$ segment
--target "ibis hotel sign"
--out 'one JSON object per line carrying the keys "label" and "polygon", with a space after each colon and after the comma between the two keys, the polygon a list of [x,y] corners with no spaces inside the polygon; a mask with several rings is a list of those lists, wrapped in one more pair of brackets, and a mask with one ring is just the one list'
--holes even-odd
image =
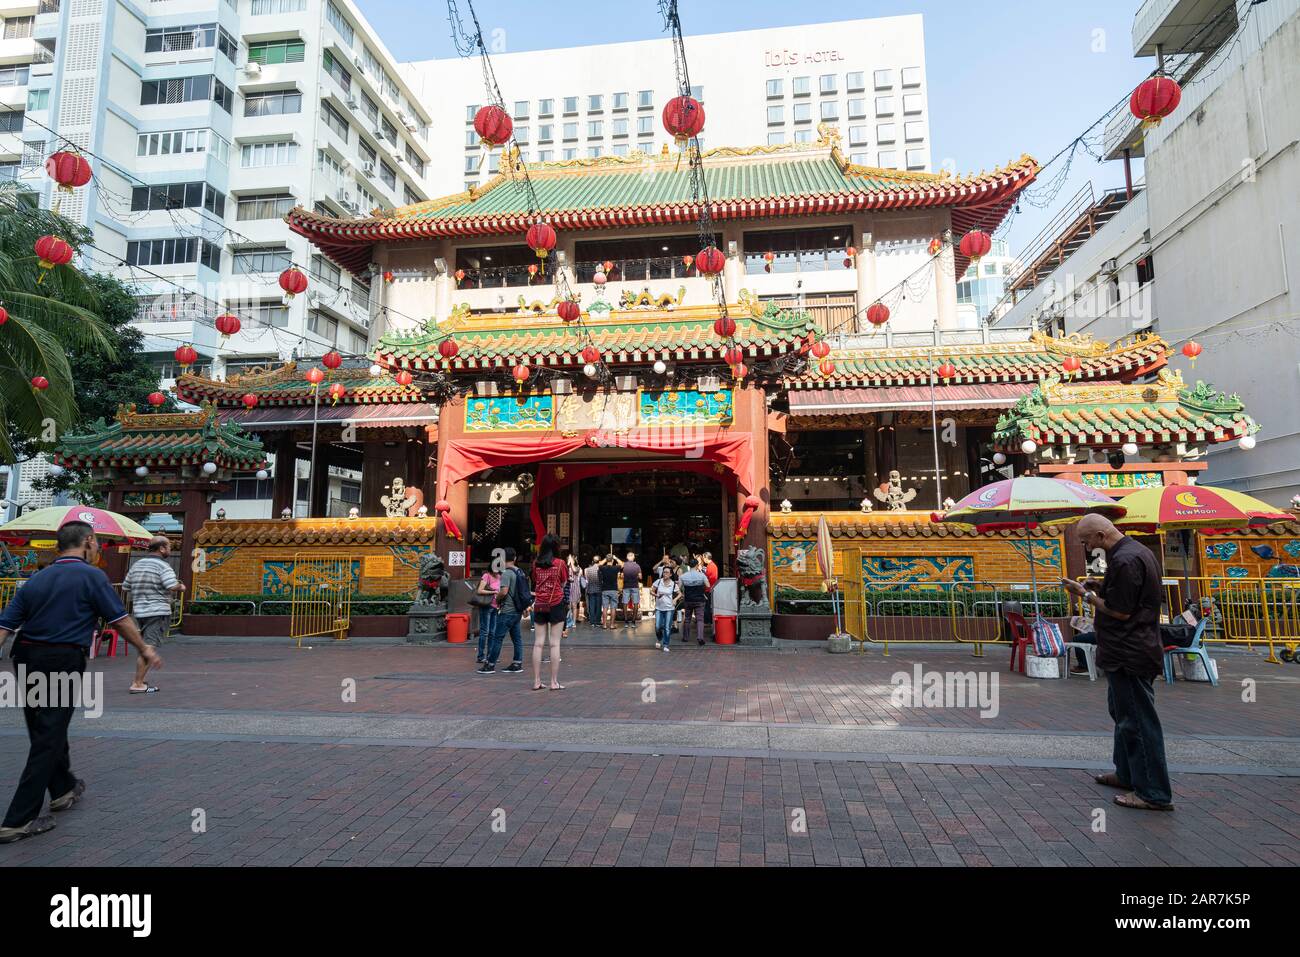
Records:
{"label": "ibis hotel sign", "polygon": [[764,66],[769,67],[775,67],[796,66],[802,64],[821,64],[842,61],[846,59],[839,49],[819,50],[768,49],[764,51]]}

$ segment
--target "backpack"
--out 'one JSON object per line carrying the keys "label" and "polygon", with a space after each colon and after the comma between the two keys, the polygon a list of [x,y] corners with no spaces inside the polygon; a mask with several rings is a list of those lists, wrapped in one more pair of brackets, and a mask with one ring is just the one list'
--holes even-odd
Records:
{"label": "backpack", "polygon": [[519,569],[513,569],[515,580],[515,585],[511,592],[511,596],[515,613],[522,615],[535,601],[528,582],[528,576]]}
{"label": "backpack", "polygon": [[561,564],[557,569],[557,563],[553,561],[550,567],[544,568],[535,568],[534,574],[537,578],[537,592],[534,599],[538,610],[547,611],[561,604],[567,587],[567,569]]}

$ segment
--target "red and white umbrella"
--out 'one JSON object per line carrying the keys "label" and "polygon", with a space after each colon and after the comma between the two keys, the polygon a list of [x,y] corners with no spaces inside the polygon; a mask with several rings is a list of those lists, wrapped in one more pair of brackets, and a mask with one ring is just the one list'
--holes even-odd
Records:
{"label": "red and white umbrella", "polygon": [[83,522],[90,525],[98,539],[144,545],[153,538],[154,534],[130,518],[108,510],[84,505],[67,505],[44,508],[25,513],[12,521],[0,527],[0,532],[9,532],[33,535],[55,535],[62,526],[71,522]]}

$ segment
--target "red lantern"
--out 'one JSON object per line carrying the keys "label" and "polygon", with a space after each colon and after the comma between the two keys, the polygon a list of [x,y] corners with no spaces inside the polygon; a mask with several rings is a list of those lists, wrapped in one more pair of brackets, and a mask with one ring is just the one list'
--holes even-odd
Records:
{"label": "red lantern", "polygon": [[815,358],[822,359],[829,355],[831,348],[828,342],[824,340],[819,340],[813,344],[810,351]]}
{"label": "red lantern", "polygon": [[0,306],[0,326],[2,326],[9,320],[9,315],[6,309],[2,306]]}
{"label": "red lantern", "polygon": [[328,369],[332,371],[337,369],[343,364],[343,358],[339,352],[332,350],[321,356],[321,363]]}
{"label": "red lantern", "polygon": [[733,379],[738,382],[742,380],[748,373],[748,367],[742,362],[735,363],[731,368]]}
{"label": "red lantern", "polygon": [[875,326],[881,326],[888,322],[890,318],[890,311],[888,307],[882,303],[878,302],[867,308],[866,317],[871,324]]}
{"label": "red lantern", "polygon": [[580,317],[581,313],[581,309],[578,301],[574,299],[567,299],[561,301],[557,306],[557,313],[564,323],[569,323],[577,321]]}
{"label": "red lantern", "polygon": [[769,251],[763,255],[765,262],[765,272],[771,272],[771,265],[775,258],[774,252]]}
{"label": "red lantern", "polygon": [[383,273],[383,279],[385,283],[391,283],[394,281],[395,277],[394,273],[390,270]]}
{"label": "red lantern", "polygon": [[490,147],[500,146],[510,139],[513,128],[512,120],[506,111],[500,106],[494,104],[490,104],[480,108],[476,113],[473,125],[480,138],[482,143]]}
{"label": "red lantern", "polygon": [[[38,239],[34,245],[34,250],[37,256],[39,265],[43,271],[47,271],[57,266],[69,264],[74,256],[74,252],[71,246],[62,238],[52,235],[44,235]],[[43,272],[37,282],[43,281],[45,273]]]}
{"label": "red lantern", "polygon": [[175,350],[174,355],[175,359],[182,369],[187,369],[195,363],[197,359],[197,352],[189,344],[185,344]]}
{"label": "red lantern", "polygon": [[344,385],[336,382],[329,387],[328,392],[332,400],[332,405],[337,405],[339,401],[346,393],[346,389]]}
{"label": "red lantern", "polygon": [[1203,347],[1197,342],[1193,340],[1189,340],[1182,348],[1181,353],[1190,360],[1191,367],[1194,368],[1196,358],[1203,352]]}
{"label": "red lantern", "polygon": [[535,252],[536,256],[544,262],[556,244],[556,232],[549,224],[540,222],[531,225],[526,234],[527,245]]}
{"label": "red lantern", "polygon": [[942,242],[939,238],[935,238],[930,241],[928,248],[929,254],[933,256],[937,255],[942,248]]}
{"label": "red lantern", "polygon": [[453,337],[448,337],[439,343],[438,350],[441,357],[445,360],[451,360],[458,354],[459,350],[458,344]]}
{"label": "red lantern", "polygon": [[735,366],[743,363],[744,355],[744,351],[739,347],[734,345],[724,350],[723,355],[724,360],[728,365]]}
{"label": "red lantern", "polygon": [[962,255],[972,261],[977,261],[991,250],[992,240],[988,234],[979,230],[972,230],[962,237],[959,248]]}
{"label": "red lantern", "polygon": [[214,322],[217,331],[221,333],[223,339],[238,333],[241,327],[241,323],[238,317],[232,314],[225,314],[217,316]]}
{"label": "red lantern", "polygon": [[704,127],[705,117],[703,106],[691,96],[677,96],[667,102],[662,112],[662,121],[667,132],[674,137],[675,144],[682,149],[690,139],[698,136]]}
{"label": "red lantern", "polygon": [[708,246],[697,255],[695,261],[697,271],[702,274],[710,276],[720,274],[725,267],[725,255],[715,246]]}
{"label": "red lantern", "polygon": [[512,370],[512,375],[520,388],[521,388],[531,374],[529,366],[525,363],[519,363]]}
{"label": "red lantern", "polygon": [[1179,105],[1181,98],[1181,86],[1168,76],[1158,75],[1149,78],[1137,86],[1130,97],[1130,111],[1138,119],[1142,121],[1142,128],[1146,129],[1158,126],[1162,119],[1173,113]]}
{"label": "red lantern", "polygon": [[76,188],[86,185],[92,179],[92,169],[89,161],[79,154],[68,151],[61,151],[53,154],[46,160],[45,167],[47,173],[58,185],[60,189],[69,192]]}
{"label": "red lantern", "polygon": [[594,364],[599,362],[601,358],[600,350],[593,345],[589,345],[584,347],[581,353],[582,358],[585,363]]}
{"label": "red lantern", "polygon": [[682,262],[685,269],[689,270],[694,262],[694,256],[687,254],[682,256]]}
{"label": "red lantern", "polygon": [[32,378],[30,381],[31,386],[38,391],[44,391],[48,389],[50,384],[48,378],[39,375]]}
{"label": "red lantern", "polygon": [[150,405],[156,408],[162,406],[166,401],[166,397],[162,392],[156,391],[151,393],[147,396],[147,400]]}
{"label": "red lantern", "polygon": [[820,372],[823,376],[829,376],[833,374],[835,370],[835,364],[832,360],[823,358],[818,367]]}
{"label": "red lantern", "polygon": [[435,511],[442,519],[445,533],[451,538],[457,541],[462,541],[462,536],[460,530],[450,515],[451,509],[450,503],[444,499],[438,499],[435,504]]}
{"label": "red lantern", "polygon": [[951,362],[946,362],[937,368],[937,373],[941,379],[948,380],[954,378],[957,374],[957,369]]}
{"label": "red lantern", "polygon": [[397,384],[404,387],[412,385],[413,381],[413,377],[412,373],[404,369],[397,372],[394,377]]}
{"label": "red lantern", "polygon": [[528,264],[527,269],[530,279],[536,277],[538,270],[538,264]]}
{"label": "red lantern", "polygon": [[325,378],[325,373],[318,368],[312,367],[305,375],[306,380],[311,383],[313,387],[317,387]]}
{"label": "red lantern", "polygon": [[308,283],[307,276],[300,270],[295,267],[290,267],[282,272],[279,277],[279,285],[290,299],[306,290]]}
{"label": "red lantern", "polygon": [[465,277],[466,274],[464,269],[457,269],[454,274],[455,281],[458,288]]}
{"label": "red lantern", "polygon": [[845,268],[850,268],[854,265],[857,254],[856,248],[850,245],[845,250],[845,255],[844,264]]}
{"label": "red lantern", "polygon": [[715,332],[720,338],[727,339],[735,335],[737,329],[737,325],[734,319],[729,316],[723,316],[714,321],[713,327]]}
{"label": "red lantern", "polygon": [[246,408],[251,409],[258,405],[259,401],[258,395],[253,393],[246,393],[241,398],[242,403]]}
{"label": "red lantern", "polygon": [[602,271],[608,274],[612,272],[615,267],[615,262],[607,260],[602,263]]}
{"label": "red lantern", "polygon": [[1067,375],[1072,375],[1078,372],[1081,367],[1081,361],[1078,357],[1072,356],[1067,356],[1062,363],[1062,367]]}

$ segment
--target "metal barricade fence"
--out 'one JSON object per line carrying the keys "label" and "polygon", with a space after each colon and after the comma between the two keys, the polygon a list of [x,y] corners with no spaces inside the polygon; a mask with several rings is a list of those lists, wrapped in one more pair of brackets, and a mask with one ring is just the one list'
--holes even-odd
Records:
{"label": "metal barricade fence", "polygon": [[314,557],[301,553],[296,553],[290,583],[290,636],[301,648],[302,638],[329,635],[339,640],[346,639],[350,625],[351,601],[355,585],[355,577],[359,572],[360,558],[353,556]]}
{"label": "metal barricade fence", "polygon": [[23,583],[26,579],[18,578],[0,578],[0,609],[3,609],[12,599],[17,590]]}
{"label": "metal barricade fence", "polygon": [[[1284,578],[1238,578],[1222,576],[1199,576],[1186,579],[1165,578],[1166,606],[1174,619],[1188,604],[1192,605],[1198,619],[1207,616],[1210,620],[1202,637],[1205,642],[1227,645],[1267,645],[1269,652],[1266,660],[1272,663],[1293,659],[1300,641],[1300,579]],[[1281,659],[1277,652],[1278,644],[1285,650]]]}

